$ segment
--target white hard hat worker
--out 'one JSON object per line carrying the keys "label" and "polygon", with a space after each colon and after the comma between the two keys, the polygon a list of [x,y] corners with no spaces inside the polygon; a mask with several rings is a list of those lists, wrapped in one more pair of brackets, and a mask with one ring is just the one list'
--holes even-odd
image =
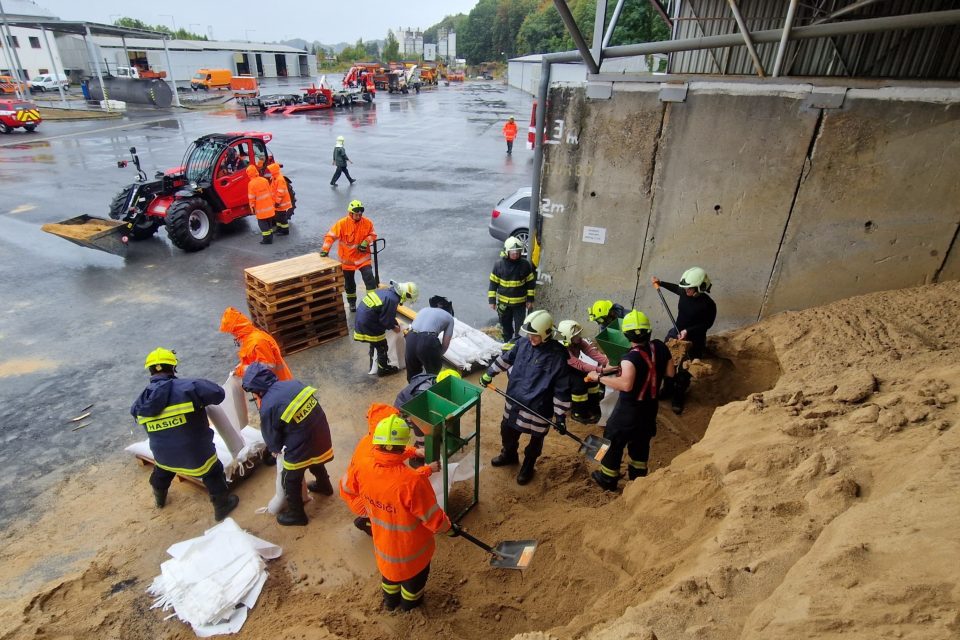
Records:
{"label": "white hard hat worker", "polygon": [[582,332],[582,326],[574,320],[563,320],[558,324],[557,329],[561,342],[564,346],[568,346],[578,338]]}
{"label": "white hard hat worker", "polygon": [[712,284],[705,270],[699,267],[691,267],[684,272],[678,285],[686,290],[687,295],[694,296],[700,293],[709,293],[712,287]]}
{"label": "white hard hat worker", "polygon": [[417,284],[413,282],[391,282],[396,292],[400,295],[401,303],[409,302],[410,303],[415,303],[419,296],[419,289]]}
{"label": "white hard hat worker", "polygon": [[334,145],[338,147],[342,147],[344,146],[344,142],[345,140],[343,136],[338,136],[336,139],[336,145]]}
{"label": "white hard hat worker", "polygon": [[525,319],[519,331],[527,336],[533,346],[538,346],[553,336],[553,320],[551,314],[544,310],[534,310]]}
{"label": "white hard hat worker", "polygon": [[518,260],[522,254],[524,246],[522,241],[512,235],[504,241],[504,250],[509,260]]}

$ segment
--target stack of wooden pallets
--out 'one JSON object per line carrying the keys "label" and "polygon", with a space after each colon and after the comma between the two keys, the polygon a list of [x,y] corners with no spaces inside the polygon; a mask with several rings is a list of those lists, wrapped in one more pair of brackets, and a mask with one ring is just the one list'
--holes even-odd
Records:
{"label": "stack of wooden pallets", "polygon": [[321,257],[317,252],[244,270],[248,305],[254,325],[274,336],[284,354],[288,354],[310,348],[348,334],[346,315],[342,298],[343,280],[340,263],[333,259]]}

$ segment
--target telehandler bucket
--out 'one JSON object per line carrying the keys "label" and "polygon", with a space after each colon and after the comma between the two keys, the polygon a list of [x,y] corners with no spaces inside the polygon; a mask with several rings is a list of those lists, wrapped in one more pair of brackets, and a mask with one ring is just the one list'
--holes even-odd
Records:
{"label": "telehandler bucket", "polygon": [[98,250],[124,257],[127,250],[128,225],[124,222],[85,215],[82,215],[56,223],[51,223],[41,226],[42,230],[65,239],[80,246]]}

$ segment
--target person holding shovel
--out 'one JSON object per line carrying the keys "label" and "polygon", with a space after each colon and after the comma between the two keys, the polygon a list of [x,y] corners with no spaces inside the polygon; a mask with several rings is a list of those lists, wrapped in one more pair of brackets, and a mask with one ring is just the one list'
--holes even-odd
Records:
{"label": "person holding shovel", "polygon": [[603,436],[612,442],[600,463],[600,469],[592,472],[591,477],[602,489],[616,492],[620,475],[620,467],[624,449],[628,452],[628,478],[632,480],[646,476],[651,440],[656,434],[656,419],[659,405],[657,397],[662,381],[672,379],[676,371],[669,350],[661,340],[651,340],[651,324],[646,315],[634,309],[622,320],[622,331],[631,344],[631,350],[620,360],[621,374],[616,377],[601,377],[598,371],[590,372],[587,377],[592,382],[598,382],[621,393],[605,428]]}
{"label": "person holding shovel", "polygon": [[403,611],[409,611],[421,605],[435,548],[434,534],[441,533],[457,534],[445,512],[438,504],[435,494],[426,476],[404,464],[411,430],[408,424],[397,415],[388,415],[377,424],[372,439],[374,449],[370,458],[360,460],[349,468],[341,483],[341,496],[355,515],[369,517],[376,561],[380,573],[384,608],[390,612],[399,607]]}
{"label": "person holding shovel", "polygon": [[490,461],[493,466],[500,467],[519,463],[518,451],[521,434],[530,434],[530,440],[524,451],[524,459],[516,479],[518,484],[525,485],[533,478],[535,464],[542,451],[543,442],[550,426],[543,416],[553,415],[555,428],[562,433],[566,433],[565,418],[570,408],[569,374],[567,366],[568,350],[554,338],[553,318],[545,309],[531,312],[520,328],[520,334],[528,339],[518,339],[515,347],[501,354],[481,377],[480,384],[487,388],[498,373],[509,370],[509,381],[507,386],[504,412],[500,429],[502,445],[500,453]]}

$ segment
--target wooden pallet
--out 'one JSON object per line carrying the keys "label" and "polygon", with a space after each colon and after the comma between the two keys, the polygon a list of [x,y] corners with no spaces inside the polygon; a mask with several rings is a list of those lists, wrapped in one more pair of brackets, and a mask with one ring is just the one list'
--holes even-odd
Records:
{"label": "wooden pallet", "polygon": [[321,257],[318,253],[310,253],[305,255],[245,269],[245,279],[248,285],[262,288],[265,292],[269,293],[281,290],[286,287],[301,285],[309,282],[316,278],[333,273],[342,273],[339,262],[330,258]]}
{"label": "wooden pallet", "polygon": [[[200,489],[206,492],[206,487],[200,478],[176,473],[175,477],[178,482],[191,485]],[[247,470],[244,475],[235,474],[233,478],[227,480],[227,487],[232,488],[251,476],[261,464],[256,464],[254,467]],[[156,463],[152,459],[139,455],[134,455],[140,462],[143,467],[154,467]]]}
{"label": "wooden pallet", "polygon": [[338,272],[322,274],[305,282],[297,282],[277,288],[269,288],[258,282],[248,277],[247,282],[247,295],[269,303],[280,302],[306,294],[319,293],[336,289],[342,291],[344,287],[342,275]]}
{"label": "wooden pallet", "polygon": [[304,336],[299,338],[289,338],[287,342],[280,342],[281,349],[284,355],[294,353],[338,339],[349,334],[348,329],[344,327],[336,332],[323,335]]}
{"label": "wooden pallet", "polygon": [[322,301],[296,306],[271,312],[253,304],[249,304],[251,315],[255,316],[257,323],[269,325],[273,328],[277,328],[290,324],[295,324],[304,320],[314,320],[322,318],[331,321],[342,315],[344,322],[346,316],[342,299],[338,298],[332,301]]}
{"label": "wooden pallet", "polygon": [[251,309],[256,308],[261,314],[274,315],[283,313],[309,306],[315,308],[338,304],[342,305],[341,289],[333,289],[314,293],[306,293],[300,296],[289,298],[274,302],[267,302],[253,295],[247,295],[248,305]]}

